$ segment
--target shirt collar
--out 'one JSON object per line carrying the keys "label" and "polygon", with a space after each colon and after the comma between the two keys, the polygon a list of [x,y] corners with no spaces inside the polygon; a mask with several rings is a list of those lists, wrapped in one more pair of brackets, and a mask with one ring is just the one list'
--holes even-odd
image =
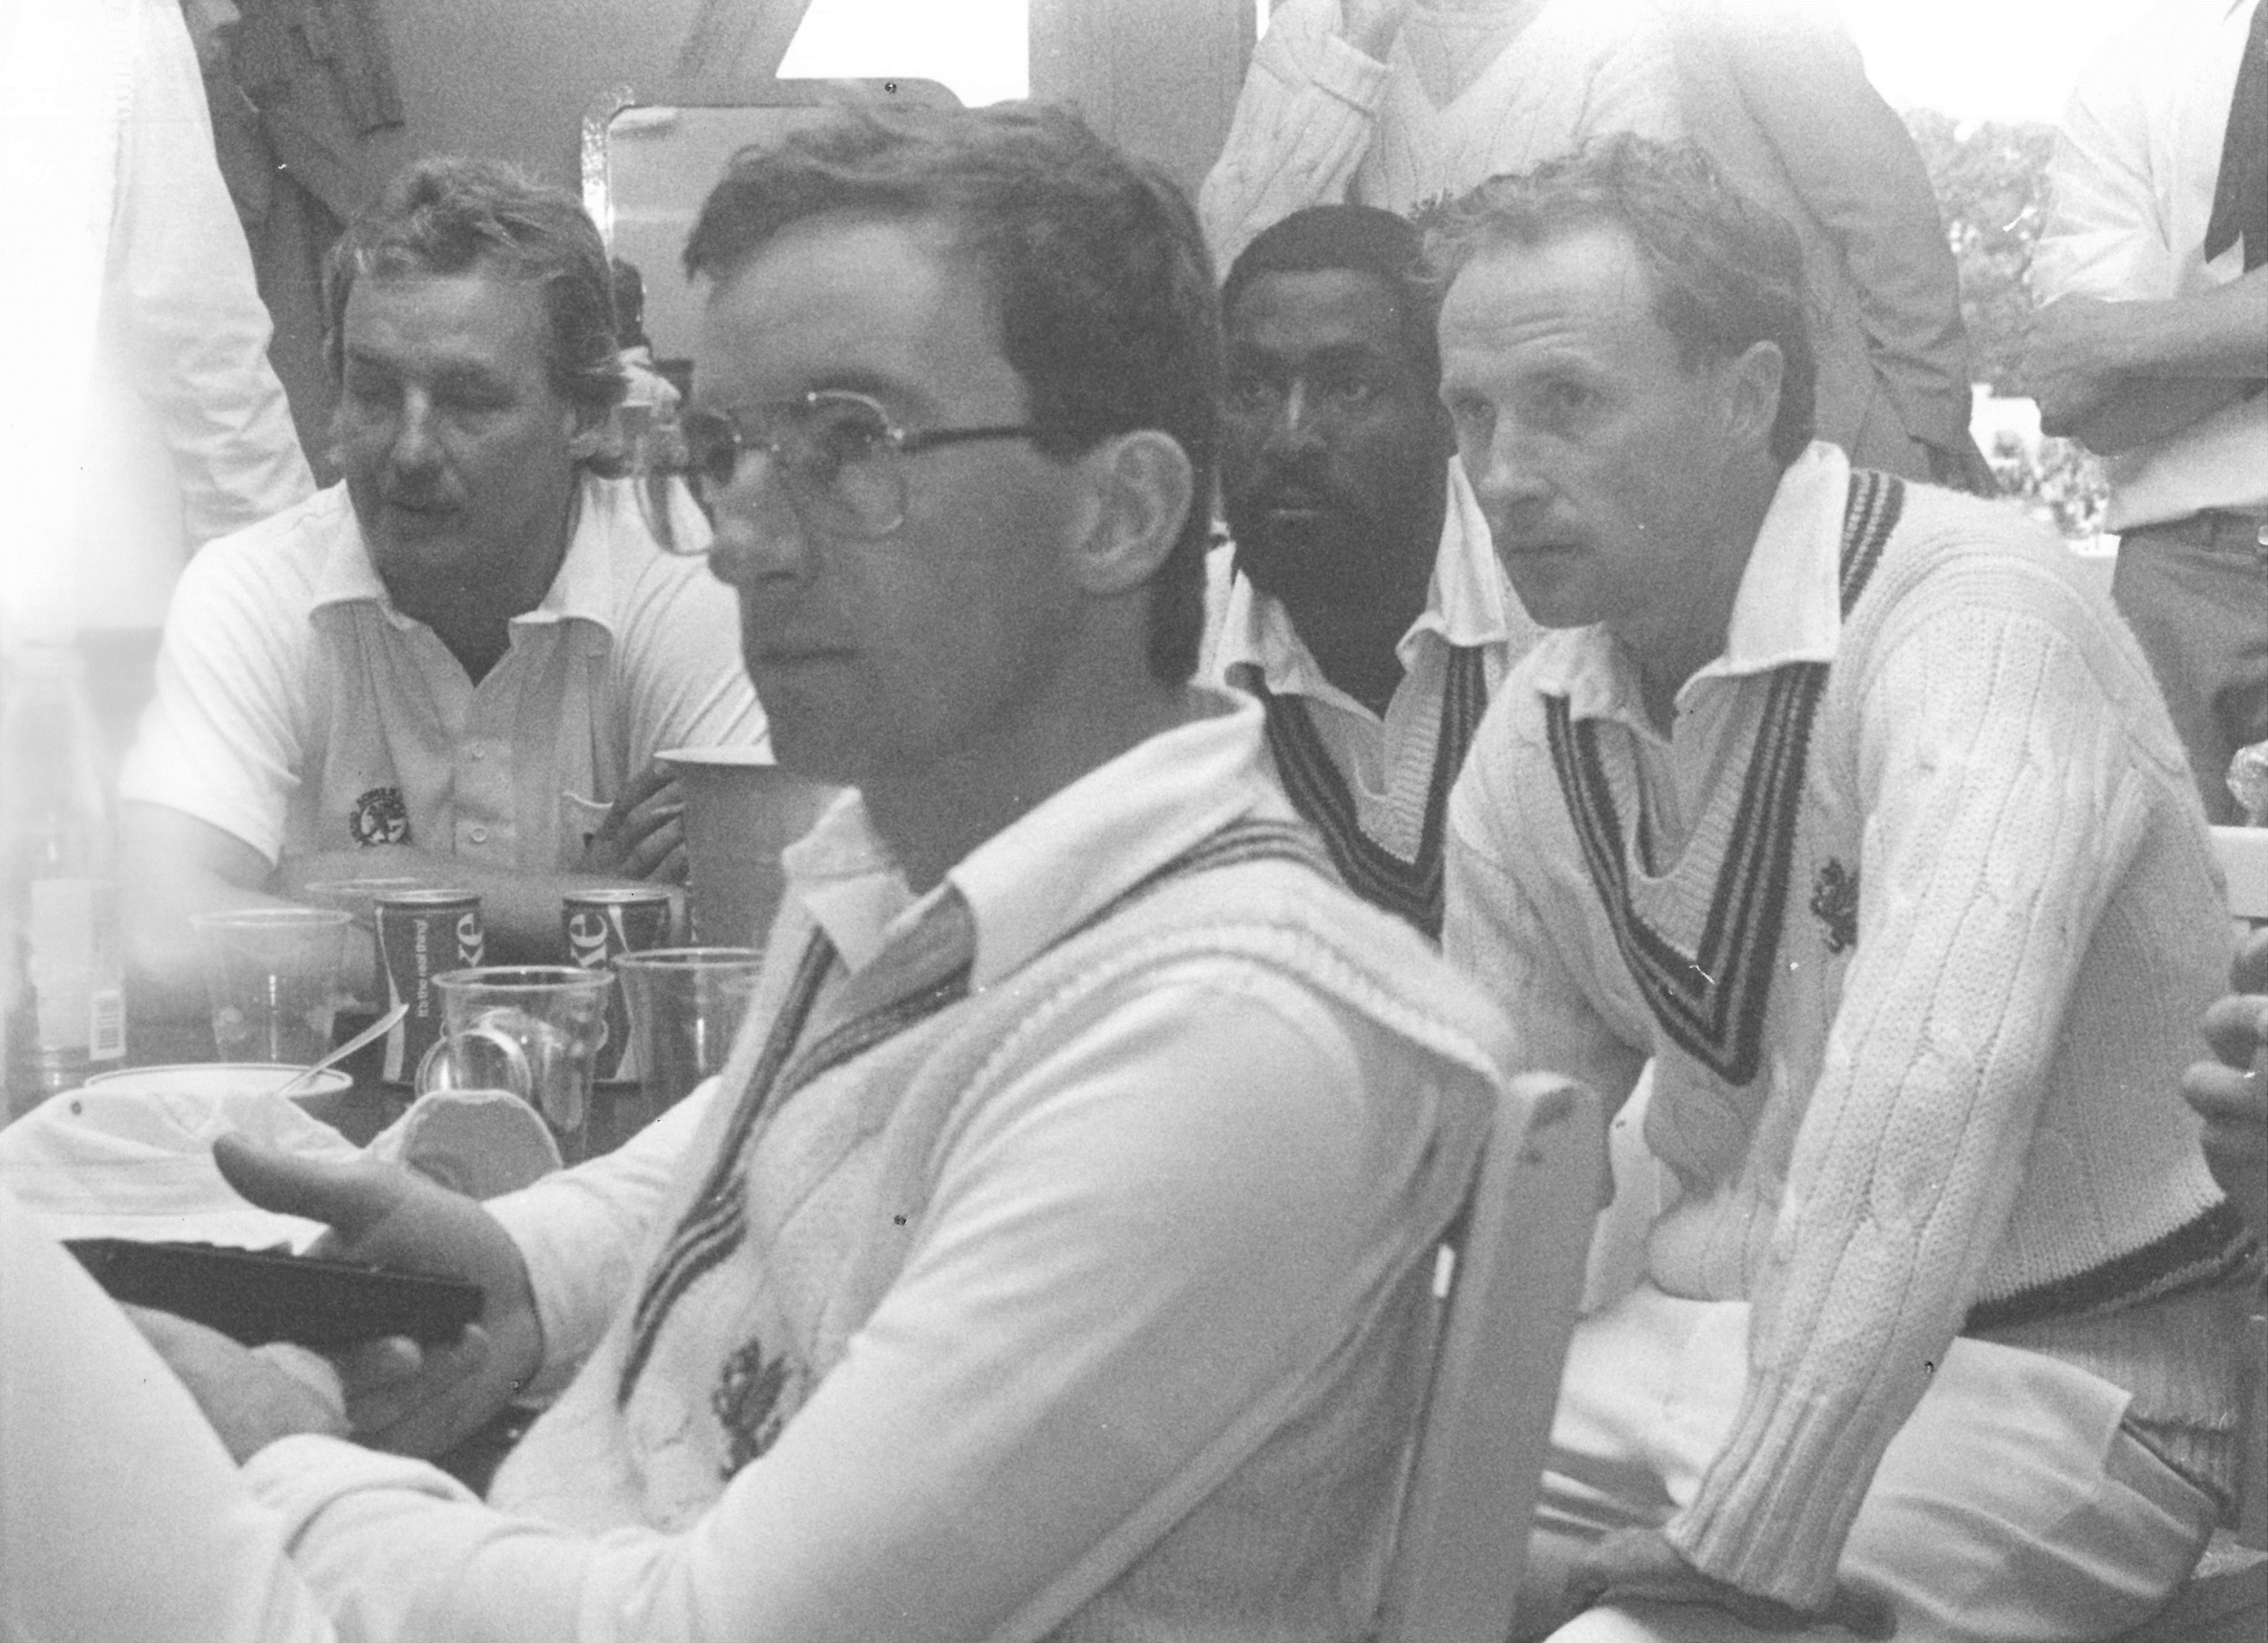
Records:
{"label": "shirt collar", "polygon": [[[1837,446],[1816,440],[1783,473],[1742,573],[1722,654],[1696,671],[1680,689],[1679,702],[1708,681],[1748,678],[1797,662],[1832,663],[1837,650],[1841,627],[1840,554],[1850,472],[1848,457]],[[1643,718],[1635,668],[1607,629],[1596,624],[1549,634],[1537,646],[1531,680],[1538,694],[1566,695],[1574,717]]]}
{"label": "shirt collar", "polygon": [[1288,821],[1293,813],[1267,773],[1261,709],[1255,701],[1199,689],[1202,716],[1149,739],[1066,787],[972,851],[928,894],[916,897],[871,824],[859,794],[846,792],[783,857],[790,891],[827,934],[847,967],[857,972],[901,942],[919,939],[933,921],[965,921],[973,950],[972,986],[981,987],[1009,974],[1147,876],[1235,820],[1253,813]]}
{"label": "shirt collar", "polygon": [[[586,621],[612,635],[614,600],[610,540],[625,525],[623,510],[639,505],[628,482],[604,481],[586,474],[581,477],[567,551],[549,587],[535,606],[512,619],[515,623]],[[373,602],[397,628],[412,625],[414,621],[398,610],[376,570],[343,482],[329,493],[342,518],[316,574],[312,610],[354,602]]]}
{"label": "shirt collar", "polygon": [[[1510,638],[1510,594],[1494,556],[1486,521],[1458,462],[1452,457],[1447,465],[1447,506],[1426,604],[1396,646],[1405,670],[1413,670],[1426,640],[1455,646],[1502,644]],[[1216,679],[1226,683],[1232,666],[1254,668],[1272,692],[1309,695],[1367,715],[1369,710],[1332,685],[1304,644],[1281,600],[1254,589],[1248,579],[1239,575],[1231,580],[1215,658]]]}

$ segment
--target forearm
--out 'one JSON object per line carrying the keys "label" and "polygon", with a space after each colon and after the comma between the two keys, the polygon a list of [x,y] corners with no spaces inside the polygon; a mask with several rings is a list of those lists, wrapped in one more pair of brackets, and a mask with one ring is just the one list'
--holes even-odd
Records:
{"label": "forearm", "polygon": [[2209,291],[2173,300],[2113,304],[2120,325],[2109,338],[2106,362],[2109,369],[2132,377],[2252,381],[2268,377],[2268,265]]}
{"label": "forearm", "polygon": [[2074,438],[2098,455],[2111,455],[2175,436],[2268,385],[2262,382],[2232,378],[2199,378],[2131,379],[2097,409],[2076,418],[2043,414],[2042,431],[2054,435]]}
{"label": "forearm", "polygon": [[2117,718],[2094,671],[2046,624],[1976,608],[1933,612],[1926,640],[1908,643],[1869,685],[1859,767],[1867,838],[1859,876],[1868,887],[1857,946],[1788,1167],[1781,1227],[1753,1289],[1748,1386],[1732,1431],[1692,1503],[1667,1525],[1672,1544],[1706,1573],[1798,1607],[1818,1608],[1832,1587],[1836,1559],[1884,1448],[1910,1414],[1973,1298],[1977,1274],[2000,1241],[2020,1187],[2072,979],[2108,896],[2138,845],[2146,811],[2120,737],[2099,732]]}

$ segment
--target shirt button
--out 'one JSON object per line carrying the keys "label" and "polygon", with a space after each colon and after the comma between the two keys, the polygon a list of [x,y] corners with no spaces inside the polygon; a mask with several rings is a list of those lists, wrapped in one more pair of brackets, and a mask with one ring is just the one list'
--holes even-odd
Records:
{"label": "shirt button", "polygon": [[485,750],[482,747],[476,745],[468,748],[467,755],[470,760],[477,762],[484,760],[485,756]]}
{"label": "shirt button", "polygon": [[483,826],[476,825],[470,829],[469,837],[476,844],[482,844],[486,842],[488,837],[488,830]]}

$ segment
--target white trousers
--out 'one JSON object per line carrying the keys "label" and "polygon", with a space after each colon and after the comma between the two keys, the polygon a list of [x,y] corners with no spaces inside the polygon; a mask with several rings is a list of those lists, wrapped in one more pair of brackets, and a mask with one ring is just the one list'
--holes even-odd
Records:
{"label": "white trousers", "polygon": [[[1900,1643],[2071,1643],[2112,1636],[2147,1619],[2186,1577],[2214,1527],[2215,1505],[2120,1425],[2130,1395],[2099,1378],[2046,1356],[1966,1338],[1956,1341],[1915,1413],[1891,1442],[1844,1548],[1838,1578],[1883,1592],[1896,1605]],[[1522,1620],[1553,1613],[1571,1561],[1609,1529],[1659,1525],[1690,1500],[1735,1418],[1746,1374],[1748,1303],[1681,1301],[1644,1284],[1576,1327],[1533,1537]],[[1550,1634],[1565,1643],[1703,1643],[1796,1635],[1848,1639],[1837,1628],[1797,1634],[1758,1632],[1712,1607],[1635,1603],[1591,1609]]]}

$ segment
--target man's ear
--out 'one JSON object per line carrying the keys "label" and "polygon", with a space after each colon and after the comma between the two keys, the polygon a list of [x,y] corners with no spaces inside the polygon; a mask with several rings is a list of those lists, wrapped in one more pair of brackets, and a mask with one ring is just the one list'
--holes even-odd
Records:
{"label": "man's ear", "polygon": [[1072,578],[1085,592],[1101,596],[1128,592],[1148,582],[1176,547],[1196,499],[1194,469],[1185,452],[1171,435],[1156,430],[1137,430],[1110,437],[1079,459],[1092,480],[1073,551]]}
{"label": "man's ear", "polygon": [[1725,367],[1727,432],[1736,444],[1768,448],[1778,412],[1786,363],[1779,346],[1769,340],[1759,340]]}

